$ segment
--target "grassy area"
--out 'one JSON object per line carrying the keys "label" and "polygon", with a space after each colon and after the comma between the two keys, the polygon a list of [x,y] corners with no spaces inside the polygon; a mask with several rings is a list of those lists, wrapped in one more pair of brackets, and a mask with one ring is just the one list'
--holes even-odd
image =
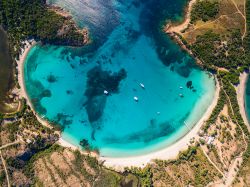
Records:
{"label": "grassy area", "polygon": [[122,186],[127,184],[131,184],[133,186],[138,186],[138,178],[131,174],[124,174],[122,175],[116,172],[107,169],[102,166],[96,159],[82,154],[78,151],[73,151],[69,149],[63,148],[58,145],[53,145],[52,147],[34,156],[26,167],[25,170],[25,174],[36,180],[33,181],[35,185],[38,183],[46,186],[50,184],[50,182],[59,186],[65,185],[70,186],[73,184],[80,184],[84,186],[100,186],[115,187]]}
{"label": "grassy area", "polygon": [[189,149],[185,151],[180,153],[178,159],[169,161],[158,160],[152,165],[153,181],[154,186],[189,186],[187,185],[196,186],[205,186],[209,183],[213,181],[217,180],[221,178],[221,176],[218,172],[210,163],[205,156],[201,150],[199,146],[192,146],[194,147],[189,147]]}
{"label": "grassy area", "polygon": [[245,33],[244,5],[243,1],[235,1],[235,5],[233,1],[223,0],[219,1],[209,0],[202,1],[198,1],[191,13],[191,19],[193,20],[193,24],[181,34],[183,39],[186,40],[187,45],[192,51],[197,58],[201,60],[204,68],[210,70],[214,70],[218,68],[223,68],[231,72],[227,75],[233,84],[239,84],[239,74],[245,70],[247,70],[250,64],[249,56],[250,50],[246,50],[249,48],[247,44],[246,39],[242,41]]}

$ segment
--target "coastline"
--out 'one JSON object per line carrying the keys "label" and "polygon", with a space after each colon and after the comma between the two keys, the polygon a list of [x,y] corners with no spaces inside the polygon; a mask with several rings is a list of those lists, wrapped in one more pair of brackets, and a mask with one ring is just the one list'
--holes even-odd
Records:
{"label": "coastline", "polygon": [[182,36],[182,32],[189,27],[189,25],[191,21],[191,13],[193,5],[195,4],[197,0],[190,0],[185,11],[185,17],[182,23],[178,24],[173,23],[169,23],[163,28],[163,32],[164,32],[170,36],[179,46],[191,56],[195,59],[197,65],[201,67],[203,66],[203,64],[201,60],[195,56],[191,50],[189,48],[183,41]]}
{"label": "coastline", "polygon": [[[61,137],[60,138],[57,143],[62,146],[70,148],[74,150],[78,150],[82,152],[82,153],[86,155],[90,155],[96,157],[99,161],[103,162],[105,166],[114,168],[115,169],[121,171],[126,167],[135,166],[140,167],[144,167],[154,159],[162,159],[164,160],[173,159],[177,157],[180,151],[187,149],[189,144],[190,139],[194,138],[197,139],[199,138],[198,133],[201,127],[204,123],[210,116],[213,110],[217,103],[219,97],[219,93],[220,87],[218,82],[216,79],[216,88],[215,95],[211,104],[207,109],[203,116],[199,120],[194,126],[191,130],[173,144],[162,149],[154,152],[143,155],[138,156],[134,156],[123,158],[118,158],[102,157],[92,152],[91,153],[84,151],[82,151],[80,147],[72,144],[66,141]],[[19,94],[20,97],[24,97],[27,101],[27,103],[31,108],[34,112],[39,122],[46,127],[53,128],[48,122],[40,117],[35,111],[26,92],[24,81],[24,63],[28,53],[33,46],[36,45],[36,42],[33,42],[30,44],[26,41],[27,46],[25,46],[24,50],[20,56],[20,60],[17,61],[18,67],[17,65],[18,73],[18,81],[21,88]],[[186,17],[184,23],[180,25],[189,25],[190,19],[190,15]],[[189,2],[188,12],[191,12],[192,5],[197,1],[193,0]]]}
{"label": "coastline", "polygon": [[236,88],[238,104],[239,104],[240,112],[244,122],[246,125],[249,131],[250,131],[250,126],[247,118],[245,104],[245,94],[246,84],[248,76],[249,75],[245,72],[241,74],[240,75],[239,80],[240,78],[240,83]]}
{"label": "coastline", "polygon": [[175,159],[178,155],[180,151],[183,151],[188,148],[189,144],[189,141],[194,138],[194,139],[198,140],[199,136],[198,134],[200,129],[204,123],[210,116],[211,115],[213,110],[216,105],[219,98],[219,94],[220,88],[218,81],[216,79],[216,89],[214,98],[211,104],[206,111],[202,117],[197,123],[190,131],[177,141],[171,145],[165,148],[145,155],[127,157],[125,158],[104,157],[100,156],[99,160],[103,162],[106,167],[110,167],[114,169],[119,171],[123,171],[125,167],[143,167],[152,162],[152,160],[157,159],[167,160],[170,159]]}
{"label": "coastline", "polygon": [[181,34],[183,30],[187,29],[190,23],[191,19],[191,13],[193,5],[195,4],[197,0],[191,0],[188,2],[188,6],[185,12],[185,17],[183,22],[181,23],[176,25],[171,23],[166,25],[164,28],[164,31],[167,33],[176,33]]}
{"label": "coastline", "polygon": [[26,90],[24,82],[24,66],[25,60],[29,52],[32,48],[34,46],[38,43],[33,40],[31,42],[27,41],[24,41],[25,45],[24,49],[22,49],[22,52],[19,57],[19,60],[16,60],[17,64],[18,78],[18,83],[20,87],[21,88],[16,91],[20,98],[25,98],[26,101],[28,106],[30,106],[31,109],[34,113],[38,121],[44,126],[51,129],[53,128],[47,121],[43,119],[36,113],[32,104],[26,92]]}

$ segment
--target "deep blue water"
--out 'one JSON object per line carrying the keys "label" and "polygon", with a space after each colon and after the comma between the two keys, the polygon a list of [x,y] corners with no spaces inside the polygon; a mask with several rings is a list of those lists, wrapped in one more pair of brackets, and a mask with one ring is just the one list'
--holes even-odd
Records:
{"label": "deep blue water", "polygon": [[[186,1],[180,0],[162,0],[158,1],[150,0],[143,1],[95,0],[91,1],[85,0],[54,0],[48,2],[59,5],[70,11],[78,24],[82,27],[89,27],[93,42],[90,46],[82,48],[72,48],[53,46],[46,46],[36,45],[28,54],[25,65],[25,80],[27,92],[37,112],[47,119],[64,127],[63,138],[73,144],[79,145],[80,140],[85,139],[89,142],[91,146],[99,149],[102,156],[122,156],[144,154],[164,147],[172,143],[188,132],[188,128],[183,124],[185,120],[190,129],[204,113],[211,102],[214,95],[215,85],[214,80],[207,73],[200,70],[195,64],[193,59],[183,51],[161,31],[161,25],[168,19],[180,21]],[[140,86],[140,82],[146,85],[144,89]],[[104,90],[108,91],[110,95],[104,95]],[[134,97],[138,97],[139,101],[135,102]],[[188,83],[192,85],[187,87]]]}

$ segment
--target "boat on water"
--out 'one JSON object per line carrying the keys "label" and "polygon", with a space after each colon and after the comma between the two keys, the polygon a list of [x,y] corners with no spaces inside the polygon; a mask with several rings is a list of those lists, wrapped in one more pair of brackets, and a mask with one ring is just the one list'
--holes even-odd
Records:
{"label": "boat on water", "polygon": [[104,94],[107,95],[110,93],[106,90],[104,90]]}
{"label": "boat on water", "polygon": [[183,87],[181,86],[178,88],[183,89]]}
{"label": "boat on water", "polygon": [[142,83],[140,83],[140,86],[144,89],[145,89],[145,85]]}
{"label": "boat on water", "polygon": [[180,97],[184,97],[184,95],[183,94],[179,94]]}
{"label": "boat on water", "polygon": [[134,99],[137,103],[139,101],[138,97],[135,96]]}

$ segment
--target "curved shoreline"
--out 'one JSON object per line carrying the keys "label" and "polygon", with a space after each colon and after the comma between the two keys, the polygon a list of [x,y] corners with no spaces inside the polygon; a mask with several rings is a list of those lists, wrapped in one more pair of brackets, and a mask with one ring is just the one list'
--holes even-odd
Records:
{"label": "curved shoreline", "polygon": [[[147,164],[152,162],[153,159],[162,159],[164,160],[173,159],[177,157],[180,151],[182,151],[188,148],[190,140],[194,138],[197,140],[199,139],[198,133],[201,127],[204,123],[210,116],[213,110],[217,103],[219,97],[219,93],[220,87],[218,82],[216,78],[216,87],[215,94],[213,100],[211,104],[206,111],[199,120],[192,128],[192,129],[183,136],[179,138],[176,142],[162,149],[144,155],[124,157],[119,158],[113,157],[103,157],[96,154],[82,151],[82,153],[97,157],[99,161],[103,162],[106,167],[111,167],[117,170],[122,171],[126,167],[134,166],[139,167],[143,167]],[[21,88],[20,95],[26,99],[28,104],[34,112],[38,120],[41,124],[46,126],[52,128],[47,121],[41,118],[35,111],[26,92],[24,82],[24,63],[26,58],[29,51],[36,43],[32,43],[25,47],[24,52],[20,55],[20,59],[18,62],[18,80]],[[180,26],[188,26],[190,19],[190,15],[191,9],[196,0],[190,0],[184,22]],[[78,149],[81,151],[80,147],[74,145],[60,137],[59,141],[57,143],[64,147],[68,147],[74,150]],[[175,26],[170,26],[173,28],[179,28],[181,27]]]}
{"label": "curved shoreline", "polygon": [[25,86],[24,81],[24,66],[25,60],[29,52],[32,48],[34,46],[38,43],[33,40],[31,41],[25,41],[25,46],[23,50],[22,48],[22,52],[19,57],[19,60],[16,60],[17,64],[18,78],[18,83],[20,87],[21,88],[17,91],[16,91],[20,98],[25,98],[26,101],[28,106],[30,106],[31,109],[34,113],[37,119],[42,125],[51,129],[53,128],[49,123],[49,122],[43,119],[36,113],[32,104],[29,97],[28,97]]}
{"label": "curved shoreline", "polygon": [[245,72],[241,74],[240,75],[239,80],[240,78],[240,83],[236,88],[238,104],[239,104],[240,112],[244,122],[246,125],[250,133],[250,127],[248,119],[246,114],[245,101],[245,95],[246,83],[248,78],[248,74]]}
{"label": "curved shoreline", "polygon": [[187,9],[186,9],[185,13],[185,17],[182,23],[181,23],[177,25],[171,23],[166,25],[164,28],[164,31],[167,33],[176,33],[181,34],[183,30],[187,29],[190,23],[191,19],[191,13],[193,5],[195,4],[197,0],[190,0],[188,3]]}
{"label": "curved shoreline", "polygon": [[[164,160],[176,158],[180,151],[182,151],[188,148],[189,142],[192,138],[198,139],[198,133],[201,127],[204,123],[210,116],[213,110],[217,103],[219,97],[219,93],[220,87],[218,82],[216,79],[216,87],[214,99],[200,120],[195,124],[191,130],[174,143],[160,150],[150,153],[144,155],[127,157],[124,158],[106,157],[99,156],[95,153],[82,152],[82,153],[97,157],[101,161],[103,162],[105,166],[114,168],[114,169],[122,171],[126,167],[135,166],[142,167],[149,163],[154,159],[164,159]],[[31,43],[26,42],[27,46],[25,48],[23,52],[20,56],[20,60],[17,61],[18,67],[17,65],[18,71],[18,81],[20,86],[19,95],[20,97],[24,97],[27,101],[27,103],[31,108],[35,112],[35,111],[26,92],[24,81],[24,64],[28,53],[33,46],[36,45],[36,41]],[[57,143],[64,147],[68,147],[75,150],[76,149],[81,150],[79,146],[76,146],[66,141],[61,137]],[[46,120],[42,119],[39,115],[35,113],[36,117],[41,124],[47,127],[52,128],[52,126]]]}
{"label": "curved shoreline", "polygon": [[163,149],[145,155],[137,156],[133,156],[125,158],[103,157],[100,156],[99,159],[103,162],[106,167],[110,167],[115,169],[119,171],[123,171],[125,167],[130,167],[134,166],[139,167],[143,167],[147,164],[152,162],[152,160],[157,159],[167,160],[170,159],[174,159],[178,156],[179,152],[184,150],[188,148],[190,140],[194,138],[194,139],[198,140],[199,136],[198,137],[198,133],[200,129],[204,123],[209,118],[212,113],[213,110],[217,104],[219,97],[219,95],[220,87],[218,82],[216,78],[216,86],[215,95],[213,100],[211,104],[207,109],[203,116],[202,117],[191,130],[173,144]]}

